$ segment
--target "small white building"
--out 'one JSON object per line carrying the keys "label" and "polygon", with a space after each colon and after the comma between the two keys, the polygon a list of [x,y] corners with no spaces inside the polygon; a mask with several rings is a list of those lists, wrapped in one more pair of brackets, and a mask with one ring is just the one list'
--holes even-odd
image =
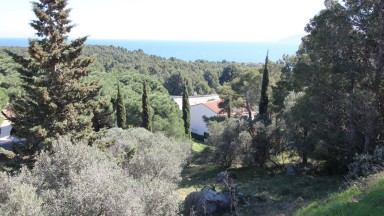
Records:
{"label": "small white building", "polygon": [[[222,115],[221,110],[217,105],[222,101],[218,95],[205,95],[203,96],[193,96],[189,97],[189,102],[191,107],[190,109],[191,127],[191,132],[198,135],[203,136],[208,133],[208,129],[203,119],[203,116],[210,117]],[[182,109],[182,96],[172,96],[173,100],[177,103],[180,109]]]}
{"label": "small white building", "polygon": [[208,133],[208,129],[206,123],[203,118],[203,116],[210,117],[221,115],[221,110],[218,105],[222,100],[214,100],[216,101],[211,101],[203,103],[192,105],[190,109],[191,123],[191,132],[199,135],[204,136],[206,132],[207,133]]}

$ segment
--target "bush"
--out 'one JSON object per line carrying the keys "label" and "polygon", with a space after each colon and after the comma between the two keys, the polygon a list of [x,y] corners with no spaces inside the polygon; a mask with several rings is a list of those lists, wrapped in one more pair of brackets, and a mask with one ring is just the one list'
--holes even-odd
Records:
{"label": "bush", "polygon": [[[114,158],[118,158],[123,168],[129,172],[129,175],[135,178],[140,178],[146,175],[174,182],[179,180],[182,167],[186,161],[187,157],[190,155],[191,147],[190,141],[183,142],[179,142],[172,138],[168,138],[160,133],[152,133],[143,128],[136,128],[127,130],[123,130],[119,128],[114,128],[109,130],[103,138],[95,142],[96,145],[101,145],[104,143],[114,143],[105,149],[106,152],[114,156]],[[131,157],[127,157],[130,152],[132,153]]]}
{"label": "bush", "polygon": [[24,184],[18,177],[9,177],[5,172],[0,172],[0,188],[1,186],[0,195],[0,215],[23,215],[27,216],[42,215],[42,200],[37,196],[36,189],[33,185],[28,184]]}
{"label": "bush", "polygon": [[[133,129],[125,131],[120,129],[112,129],[107,131],[107,136],[96,141],[93,147],[88,146],[85,142],[79,142],[74,145],[68,137],[61,137],[54,143],[50,152],[42,152],[36,158],[34,168],[30,170],[23,168],[19,174],[14,176],[8,176],[4,173],[0,173],[0,185],[2,189],[0,193],[0,215],[7,215],[176,215],[178,210],[177,198],[175,192],[183,163],[187,154],[187,148],[183,148],[184,144],[179,143],[160,134],[153,134],[143,129]],[[121,156],[130,151],[130,159]],[[103,146],[104,151],[100,150],[99,146]],[[136,149],[133,154],[131,149]]]}
{"label": "bush", "polygon": [[216,122],[209,122],[209,135],[208,142],[216,148],[214,152],[214,160],[218,162],[220,166],[226,168],[230,167],[233,163],[238,162],[242,162],[248,157],[248,152],[250,152],[251,142],[252,139],[250,134],[246,130],[246,122],[242,120],[241,121],[232,119],[230,119],[220,123]]}
{"label": "bush", "polygon": [[353,162],[349,165],[348,166],[348,172],[347,177],[352,179],[360,177],[365,177],[374,174],[383,170],[384,166],[384,147],[376,147],[373,153],[374,154],[366,154],[356,155],[353,160]]}

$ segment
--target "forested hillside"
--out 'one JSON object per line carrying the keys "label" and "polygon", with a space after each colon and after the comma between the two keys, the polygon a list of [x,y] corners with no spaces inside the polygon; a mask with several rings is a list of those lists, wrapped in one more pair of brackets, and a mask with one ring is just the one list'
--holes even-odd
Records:
{"label": "forested hillside", "polygon": [[[264,64],[249,63],[197,61],[191,62],[145,54],[142,50],[131,51],[120,47],[91,45],[85,46],[86,37],[68,41],[68,34],[74,26],[70,24],[67,0],[42,0],[32,3],[37,20],[30,22],[38,37],[29,41],[29,47],[0,47],[0,108],[7,108],[5,115],[12,123],[16,136],[26,139],[7,150],[1,148],[0,179],[0,215],[26,215],[32,206],[31,214],[138,215],[207,215],[224,212],[234,215],[278,215],[293,214],[299,208],[313,200],[326,197],[328,192],[335,192],[345,177],[351,182],[384,170],[384,2],[369,0],[324,1],[326,8],[313,17],[305,27],[306,33],[295,56],[284,56],[277,62],[270,61],[267,51]],[[205,118],[209,134],[200,144],[191,141],[189,95],[217,93],[222,100],[218,105],[222,110],[221,115]],[[376,204],[364,198],[340,194],[349,201],[341,203],[366,202],[374,209]],[[183,111],[169,96],[183,94]],[[175,192],[177,188],[185,193],[190,191],[181,206]],[[211,197],[220,197],[220,203],[213,207]],[[316,203],[307,210],[316,214],[319,207]],[[378,181],[377,191],[382,191],[382,181]],[[104,199],[113,204],[105,207]],[[360,188],[353,193],[362,194]]]}
{"label": "forested hillside", "polygon": [[[219,79],[226,67],[235,67],[247,70],[257,70],[261,65],[254,63],[218,62],[212,62],[204,60],[198,60],[194,62],[188,62],[173,58],[166,59],[158,56],[145,54],[142,50],[137,50],[131,51],[124,48],[109,46],[88,45],[84,47],[84,55],[94,57],[96,61],[92,64],[92,70],[97,71],[101,71],[109,73],[113,72],[128,73],[137,73],[150,75],[155,78],[166,87],[171,95],[181,95],[182,91],[180,84],[180,80],[187,80],[189,84],[189,92],[193,93],[195,91],[199,94],[205,94],[214,93],[219,84]],[[6,49],[23,55],[27,55],[27,49],[20,47],[0,47],[1,50]]]}

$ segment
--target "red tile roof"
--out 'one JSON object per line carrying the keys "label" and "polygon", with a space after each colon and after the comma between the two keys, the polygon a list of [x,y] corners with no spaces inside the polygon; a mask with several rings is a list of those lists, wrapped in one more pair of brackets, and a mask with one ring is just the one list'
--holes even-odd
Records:
{"label": "red tile roof", "polygon": [[207,107],[213,111],[218,114],[221,114],[222,113],[222,109],[220,108],[219,107],[219,103],[223,101],[224,100],[214,100],[216,101],[211,101],[203,103],[201,104],[203,104]]}

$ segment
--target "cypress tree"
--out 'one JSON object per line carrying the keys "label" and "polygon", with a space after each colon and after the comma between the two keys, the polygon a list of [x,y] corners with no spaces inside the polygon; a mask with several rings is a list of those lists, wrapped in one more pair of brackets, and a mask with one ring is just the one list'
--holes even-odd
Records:
{"label": "cypress tree", "polygon": [[189,96],[187,88],[187,84],[185,82],[183,87],[182,104],[182,109],[184,125],[184,128],[186,136],[189,138],[191,137],[190,124],[190,111]]}
{"label": "cypress tree", "polygon": [[81,57],[84,42],[86,41],[87,37],[80,38],[67,43],[68,35],[74,26],[68,18],[71,10],[67,8],[67,0],[41,0],[37,2],[32,2],[34,15],[38,18],[29,24],[36,30],[37,38],[30,40],[28,49],[29,57],[26,58],[9,51],[7,52],[20,67],[19,72],[23,81],[23,94],[17,96],[10,99],[10,108],[14,115],[10,118],[19,135],[26,138],[32,144],[36,145],[45,140],[48,144],[50,139],[58,135],[68,134],[72,134],[77,138],[81,138],[89,135],[92,130],[92,113],[94,104],[94,99],[100,90],[100,86],[97,82],[90,83],[83,82],[84,78],[91,72],[87,69],[94,59],[86,57]]}
{"label": "cypress tree", "polygon": [[149,103],[148,92],[146,82],[144,82],[143,85],[142,103],[142,110],[143,108],[142,115],[142,126],[147,129],[147,130],[152,132],[152,125],[151,116],[152,118],[151,112],[150,101]]}
{"label": "cypress tree", "polygon": [[231,118],[232,106],[232,99],[230,98],[228,99],[227,112],[227,117],[228,119]]}
{"label": "cypress tree", "polygon": [[121,92],[120,85],[119,83],[118,86],[117,84],[118,88],[116,103],[116,112],[117,126],[121,128],[126,129],[127,125],[126,110],[124,100]]}
{"label": "cypress tree", "polygon": [[261,92],[261,96],[259,106],[259,114],[262,118],[266,119],[267,118],[268,106],[268,99],[267,90],[269,83],[269,76],[267,67],[268,65],[268,52],[266,57],[265,64],[265,65],[263,73],[262,83]]}

